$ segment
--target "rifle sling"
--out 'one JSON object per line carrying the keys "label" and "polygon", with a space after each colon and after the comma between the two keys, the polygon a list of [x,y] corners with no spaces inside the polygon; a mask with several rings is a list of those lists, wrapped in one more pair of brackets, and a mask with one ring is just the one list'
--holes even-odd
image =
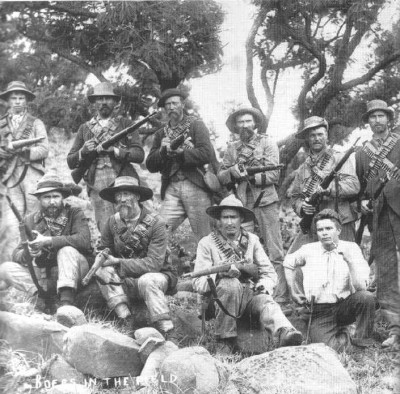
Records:
{"label": "rifle sling", "polygon": [[[18,186],[24,179],[26,175],[29,165],[25,163],[24,168],[18,180],[14,185],[10,186],[8,186],[9,189],[14,188]],[[8,178],[7,180],[4,182],[7,182]]]}
{"label": "rifle sling", "polygon": [[223,313],[227,314],[226,315],[235,319],[239,319],[242,317],[244,312],[246,308],[243,308],[242,313],[237,314],[239,315],[234,315],[229,312],[222,303],[218,296],[215,283],[214,283],[213,279],[209,276],[207,278],[207,282],[208,282],[212,297],[212,301],[217,302],[215,303],[219,306]]}
{"label": "rifle sling", "polygon": [[[48,297],[48,291],[45,291],[39,283],[33,266],[32,259],[29,257],[30,258],[26,259],[27,266],[32,279],[38,291],[38,293],[39,297],[46,298]],[[27,245],[26,248],[27,250]]]}

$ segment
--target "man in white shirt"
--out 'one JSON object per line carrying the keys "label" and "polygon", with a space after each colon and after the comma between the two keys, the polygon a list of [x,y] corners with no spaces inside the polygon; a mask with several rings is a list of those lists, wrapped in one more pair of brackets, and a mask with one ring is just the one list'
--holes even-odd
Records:
{"label": "man in white shirt", "polygon": [[[366,291],[369,274],[369,267],[356,243],[339,240],[341,229],[341,224],[338,214],[330,209],[325,209],[316,215],[314,220],[319,241],[307,244],[294,253],[286,256],[284,263],[286,277],[294,301],[304,306],[308,313],[304,313],[304,319],[310,319],[311,300],[314,299],[311,318],[310,337],[311,342],[322,342],[338,351],[344,349],[350,342],[350,336],[347,326],[356,322],[356,329],[352,340],[353,344],[363,346],[368,345],[373,331],[375,308],[375,297],[370,293]],[[303,288],[298,289],[299,281]],[[296,268],[301,268],[300,273]]]}

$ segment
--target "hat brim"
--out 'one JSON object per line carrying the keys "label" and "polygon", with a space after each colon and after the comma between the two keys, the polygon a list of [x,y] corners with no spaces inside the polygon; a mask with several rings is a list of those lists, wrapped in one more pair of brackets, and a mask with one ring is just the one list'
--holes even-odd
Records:
{"label": "hat brim", "polygon": [[115,99],[118,103],[120,101],[121,97],[117,95],[106,94],[104,95],[89,95],[88,97],[88,101],[93,104],[94,103],[96,98],[101,97],[111,97]]}
{"label": "hat brim", "polygon": [[99,196],[103,199],[112,203],[115,203],[115,193],[122,190],[126,191],[130,191],[139,194],[140,197],[139,202],[143,202],[152,198],[153,196],[153,191],[149,188],[141,186],[127,185],[116,186],[116,187],[112,186],[104,189],[99,192]]}
{"label": "hat brim", "polygon": [[317,126],[308,127],[310,128],[303,129],[295,134],[295,138],[297,139],[306,140],[309,132],[311,130],[318,127],[323,127],[327,130],[328,136],[329,139],[329,135],[330,129],[323,125],[315,125]]}
{"label": "hat brim", "polygon": [[222,210],[226,209],[230,209],[239,211],[243,216],[243,222],[247,222],[255,220],[255,216],[254,212],[249,209],[243,207],[233,206],[227,206],[223,205],[225,206],[213,206],[206,209],[206,213],[211,217],[218,220],[220,219],[220,214]]}
{"label": "hat brim", "polygon": [[226,125],[231,132],[236,133],[237,133],[235,126],[236,122],[236,117],[245,114],[252,114],[255,119],[255,121],[258,125],[258,129],[259,127],[260,129],[263,124],[264,120],[264,115],[260,113],[257,109],[253,108],[242,108],[244,109],[239,109],[228,116],[228,118],[226,122]]}
{"label": "hat brim", "polygon": [[17,89],[13,89],[0,93],[0,99],[7,101],[8,99],[8,95],[14,92],[20,92],[24,93],[27,97],[28,102],[29,101],[33,101],[36,97],[36,95],[30,91],[22,88],[15,88]]}
{"label": "hat brim", "polygon": [[394,118],[394,110],[391,108],[374,108],[376,109],[372,109],[366,112],[362,115],[362,122],[364,123],[368,123],[368,119],[370,114],[373,112],[378,111],[382,111],[387,113],[389,117],[389,119],[391,122]]}
{"label": "hat brim", "polygon": [[181,92],[173,92],[166,94],[159,99],[158,103],[158,107],[160,108],[165,106],[165,101],[169,98],[174,96],[178,96],[182,98],[184,100],[188,97],[185,93]]}
{"label": "hat brim", "polygon": [[80,186],[76,185],[66,185],[63,187],[47,187],[39,189],[34,192],[30,193],[30,194],[35,196],[38,197],[43,194],[46,193],[53,191],[57,191],[61,193],[63,196],[63,198],[66,198],[72,195],[77,196],[81,193],[82,189]]}

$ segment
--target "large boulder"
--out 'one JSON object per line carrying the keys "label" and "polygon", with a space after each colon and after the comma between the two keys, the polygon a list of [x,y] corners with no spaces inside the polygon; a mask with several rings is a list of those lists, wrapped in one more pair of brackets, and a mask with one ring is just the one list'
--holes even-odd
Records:
{"label": "large boulder", "polygon": [[311,344],[313,345],[280,348],[260,355],[250,357],[236,364],[230,376],[228,385],[229,389],[223,392],[245,394],[262,393],[321,394],[357,394],[356,385],[340,362],[337,353],[329,347],[323,344]]}
{"label": "large boulder", "polygon": [[82,384],[86,381],[84,375],[73,367],[59,355],[56,355],[50,364],[47,370],[46,377],[47,380],[54,381],[61,383],[63,381],[69,382],[73,382],[77,384]]}
{"label": "large boulder", "polygon": [[169,393],[183,393],[190,394],[194,393],[199,394],[214,393],[218,391],[220,384],[225,384],[226,372],[222,365],[217,360],[212,357],[206,349],[197,346],[180,349],[174,352],[167,357],[162,364],[160,369],[159,382],[161,389]]}
{"label": "large boulder", "polygon": [[0,339],[6,340],[12,348],[28,352],[32,354],[40,354],[45,359],[49,358],[53,354],[61,354],[63,347],[63,336],[68,330],[66,327],[56,322],[44,320],[41,316],[24,316],[2,311],[0,314]]}
{"label": "large boulder", "polygon": [[64,344],[63,355],[66,361],[82,373],[92,375],[98,378],[105,378],[121,376],[139,376],[143,365],[140,360],[139,349],[140,347],[134,339],[110,329],[92,325],[83,325],[81,326],[72,327],[64,337]]}
{"label": "large boulder", "polygon": [[236,344],[239,351],[243,353],[252,355],[259,354],[266,352],[271,350],[272,343],[272,339],[268,332],[260,326],[258,320],[252,321],[249,319],[243,318],[238,320],[237,321],[237,340]]}

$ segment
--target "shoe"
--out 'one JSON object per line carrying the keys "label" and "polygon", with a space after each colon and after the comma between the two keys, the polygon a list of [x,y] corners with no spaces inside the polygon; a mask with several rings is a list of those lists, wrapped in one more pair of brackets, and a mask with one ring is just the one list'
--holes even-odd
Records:
{"label": "shoe", "polygon": [[297,346],[301,345],[303,338],[303,337],[300,331],[298,331],[292,327],[284,327],[280,329],[279,328],[278,334],[279,342],[279,347],[293,346]]}
{"label": "shoe", "polygon": [[164,335],[168,333],[169,331],[173,330],[174,326],[172,321],[168,319],[166,320],[160,320],[155,323],[157,330]]}
{"label": "shoe", "polygon": [[231,337],[229,338],[223,338],[217,339],[217,342],[215,352],[217,354],[225,356],[231,355],[235,352],[236,348],[236,342],[237,338],[235,337]]}
{"label": "shoe", "polygon": [[383,343],[382,341],[382,347],[387,349],[389,351],[399,351],[400,349],[400,336],[395,334],[391,334]]}

